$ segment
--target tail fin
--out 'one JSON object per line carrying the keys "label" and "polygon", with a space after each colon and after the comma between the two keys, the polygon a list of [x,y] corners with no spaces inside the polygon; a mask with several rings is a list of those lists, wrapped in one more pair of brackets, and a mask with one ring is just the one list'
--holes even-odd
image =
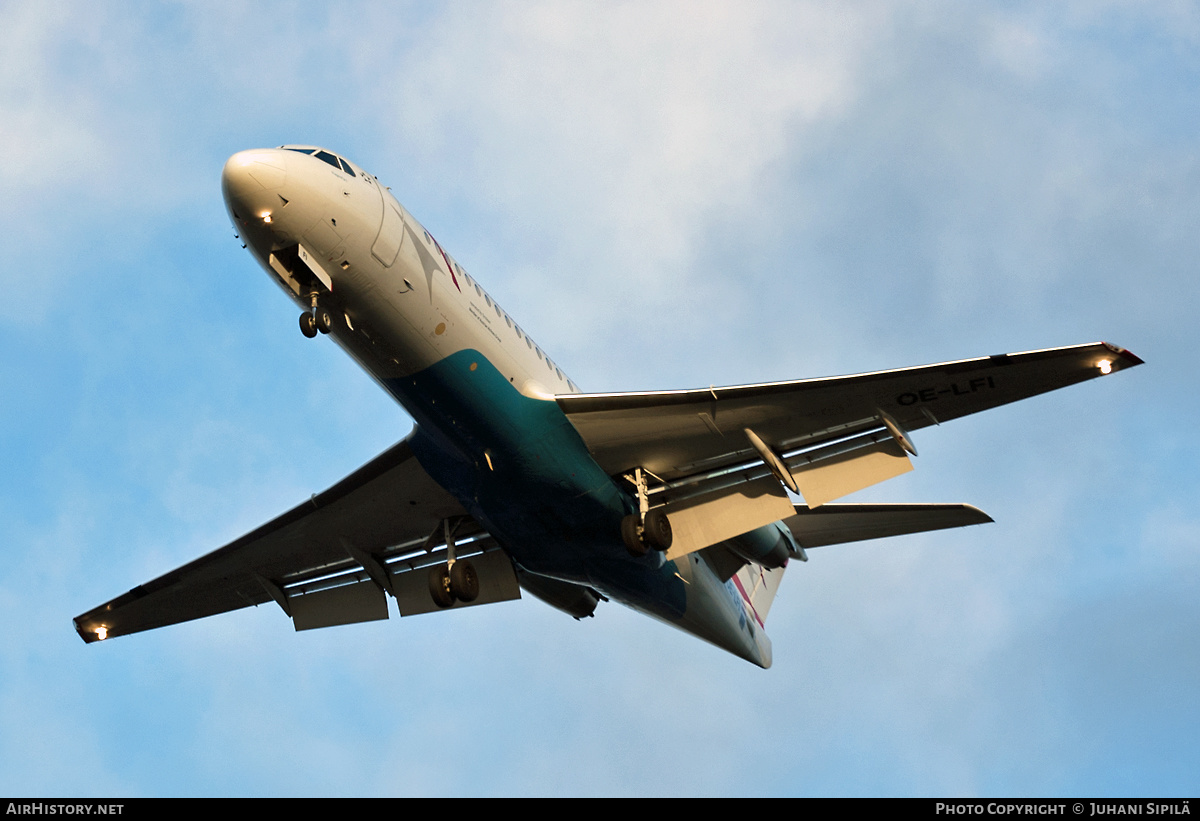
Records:
{"label": "tail fin", "polygon": [[764,624],[787,565],[772,570],[750,562],[735,573],[733,579],[747,603],[751,612],[761,628]]}
{"label": "tail fin", "polygon": [[793,534],[782,522],[776,522],[747,532],[701,551],[722,582],[733,581],[753,617],[761,627],[764,623],[789,560],[795,557],[805,558],[803,551]]}

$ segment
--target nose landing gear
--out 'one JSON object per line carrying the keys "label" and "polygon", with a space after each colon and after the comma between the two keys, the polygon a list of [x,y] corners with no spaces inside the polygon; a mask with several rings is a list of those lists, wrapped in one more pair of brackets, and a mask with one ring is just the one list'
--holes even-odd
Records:
{"label": "nose landing gear", "polygon": [[301,314],[299,318],[300,330],[305,337],[312,338],[319,332],[327,335],[333,327],[333,316],[329,309],[319,305],[318,292],[314,290],[310,294],[311,310]]}

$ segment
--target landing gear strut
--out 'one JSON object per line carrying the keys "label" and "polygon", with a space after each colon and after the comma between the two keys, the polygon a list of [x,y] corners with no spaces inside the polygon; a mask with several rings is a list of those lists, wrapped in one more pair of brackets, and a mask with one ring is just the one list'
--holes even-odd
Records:
{"label": "landing gear strut", "polygon": [[644,473],[641,468],[636,468],[633,477],[626,476],[636,486],[639,509],[637,513],[625,516],[621,523],[621,532],[622,538],[630,554],[636,557],[644,557],[650,549],[664,552],[669,549],[673,541],[673,533],[669,519],[662,507],[649,509],[647,485]]}

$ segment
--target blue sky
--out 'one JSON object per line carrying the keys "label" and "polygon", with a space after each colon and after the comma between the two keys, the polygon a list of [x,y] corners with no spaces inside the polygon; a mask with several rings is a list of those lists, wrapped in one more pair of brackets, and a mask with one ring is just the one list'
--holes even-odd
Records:
{"label": "blue sky", "polygon": [[[3,559],[0,579],[0,793],[27,795],[781,794],[786,795],[1195,795],[1200,771],[1200,553],[1194,368],[1200,211],[1200,14],[1188,3],[631,3],[35,4],[0,5],[0,215],[6,224],[0,279],[9,302],[0,334]],[[328,341],[301,337],[292,304],[235,242],[218,192],[221,164],[236,150],[291,142],[327,145],[373,171],[586,390],[677,388],[847,373],[1107,339],[1144,357],[1146,367],[920,433],[916,470],[851,499],[974,503],[997,519],[987,527],[822,549],[787,575],[768,622],[776,664],[767,672],[613,604],[580,624],[534,600],[300,634],[268,606],[88,647],[72,632],[71,617],[236,537],[339,478],[407,433],[411,421]]]}

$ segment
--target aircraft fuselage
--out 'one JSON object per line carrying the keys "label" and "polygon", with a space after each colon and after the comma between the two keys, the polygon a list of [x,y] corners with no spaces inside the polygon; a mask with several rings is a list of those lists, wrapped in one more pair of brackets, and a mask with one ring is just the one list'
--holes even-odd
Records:
{"label": "aircraft fuselage", "polygon": [[409,442],[421,466],[487,530],[522,569],[536,574],[591,587],[607,596],[666,621],[766,668],[770,663],[770,644],[733,581],[723,583],[698,554],[667,562],[657,551],[633,557],[620,539],[620,520],[637,508],[634,495],[600,468],[553,396],[579,391],[571,380],[375,177],[329,151],[301,146],[240,152],[228,160],[221,183],[229,212],[246,247],[301,308],[327,311],[327,333],[416,420]]}

